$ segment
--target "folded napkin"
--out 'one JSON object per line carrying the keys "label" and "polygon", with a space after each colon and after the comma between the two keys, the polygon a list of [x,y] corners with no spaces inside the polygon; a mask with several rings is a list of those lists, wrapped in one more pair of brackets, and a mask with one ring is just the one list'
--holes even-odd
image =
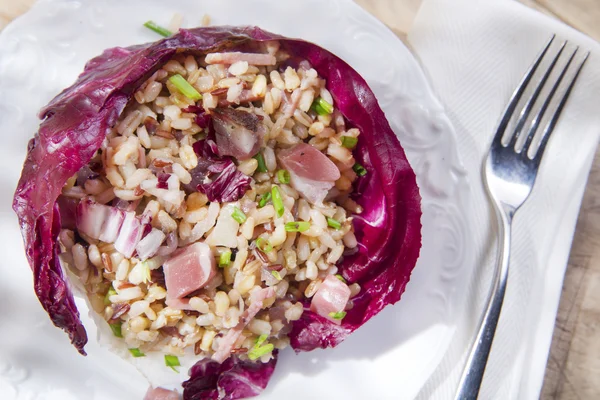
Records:
{"label": "folded napkin", "polygon": [[578,212],[586,182],[600,134],[600,45],[582,34],[551,18],[511,0],[424,0],[407,39],[421,62],[455,127],[461,158],[469,174],[472,191],[472,219],[476,221],[471,243],[477,248],[478,266],[468,286],[468,298],[464,307],[464,320],[459,322],[458,332],[445,358],[420,394],[421,398],[444,399],[451,398],[457,386],[469,344],[474,336],[478,319],[488,294],[496,260],[497,238],[494,215],[482,182],[481,168],[499,119],[511,95],[521,78],[552,33],[557,33],[557,43],[567,39],[572,45],[592,52],[548,146],[534,190],[528,202],[516,215],[513,228],[511,267],[506,297],[480,397],[484,399],[534,399],[539,397],[565,270]]}

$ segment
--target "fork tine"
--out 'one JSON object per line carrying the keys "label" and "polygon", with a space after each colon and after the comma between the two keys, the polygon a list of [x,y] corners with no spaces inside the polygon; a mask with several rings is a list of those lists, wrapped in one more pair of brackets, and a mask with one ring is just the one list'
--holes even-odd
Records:
{"label": "fork tine", "polygon": [[[533,158],[539,160],[543,154],[550,136],[553,132],[555,127],[564,107],[579,76],[582,69],[589,57],[590,52],[588,52],[578,67],[565,92],[557,108],[552,117],[545,127],[539,146],[534,157]],[[562,78],[574,56],[577,50],[576,49],[560,77],[559,82],[554,86],[558,86]]]}
{"label": "fork tine", "polygon": [[539,126],[543,117],[553,98],[553,97],[561,83],[576,54],[579,48],[578,46],[573,52],[570,57],[550,91],[548,95],[540,109],[536,115],[533,120],[530,128],[527,134],[527,139],[523,145],[522,152],[527,155],[531,143]]}
{"label": "fork tine", "polygon": [[553,34],[533,64],[522,79],[518,87],[513,93],[500,122],[495,136],[493,140],[493,143],[501,144],[506,128],[525,90],[532,78],[549,48],[557,35]]}
{"label": "fork tine", "polygon": [[549,66],[535,89],[533,94],[527,101],[521,112],[511,140],[509,146],[513,147],[518,153],[516,145],[526,121],[538,97],[546,83],[549,77],[562,53],[568,41],[564,41],[556,55]]}

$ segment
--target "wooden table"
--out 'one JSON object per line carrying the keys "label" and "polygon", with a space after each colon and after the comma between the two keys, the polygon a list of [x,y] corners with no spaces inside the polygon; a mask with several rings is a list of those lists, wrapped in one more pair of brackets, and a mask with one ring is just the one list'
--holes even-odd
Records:
{"label": "wooden table", "polygon": [[[590,175],[578,221],[564,284],[541,398],[566,400],[577,399],[600,399],[600,381],[597,377],[600,372],[600,152],[598,152]],[[600,0],[518,0],[523,3],[538,10],[561,20],[600,41]],[[422,0],[355,0],[363,7],[381,20],[403,39],[409,29]],[[13,19],[26,11],[36,0],[0,0],[0,30]]]}

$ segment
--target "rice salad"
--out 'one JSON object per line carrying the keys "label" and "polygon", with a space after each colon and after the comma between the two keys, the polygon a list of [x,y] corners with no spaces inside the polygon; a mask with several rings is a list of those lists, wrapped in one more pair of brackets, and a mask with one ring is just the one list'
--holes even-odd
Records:
{"label": "rice salad", "polygon": [[161,66],[139,88],[90,161],[62,187],[62,196],[76,202],[76,229],[60,229],[61,263],[81,280],[93,309],[109,324],[114,335],[124,341],[134,358],[150,352],[164,352],[166,366],[179,366],[177,358],[187,352],[223,363],[232,353],[243,360],[269,362],[274,350],[288,347],[291,323],[300,319],[305,307],[336,324],[340,324],[361,289],[357,283],[350,284],[338,273],[337,262],[358,249],[352,221],[363,210],[351,197],[354,180],[368,172],[355,161],[352,151],[360,138],[360,129],[348,127],[324,81],[307,60],[295,58],[274,41],[255,42],[241,52],[178,53]]}

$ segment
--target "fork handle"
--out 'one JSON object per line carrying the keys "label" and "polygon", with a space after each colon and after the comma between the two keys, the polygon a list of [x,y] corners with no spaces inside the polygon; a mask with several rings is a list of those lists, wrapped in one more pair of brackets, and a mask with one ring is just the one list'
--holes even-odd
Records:
{"label": "fork handle", "polygon": [[498,323],[505,294],[508,276],[510,253],[510,246],[512,219],[515,210],[507,205],[501,205],[497,210],[499,230],[499,255],[491,291],[485,311],[480,321],[478,333],[473,343],[456,393],[455,400],[475,400],[478,396],[495,333]]}

